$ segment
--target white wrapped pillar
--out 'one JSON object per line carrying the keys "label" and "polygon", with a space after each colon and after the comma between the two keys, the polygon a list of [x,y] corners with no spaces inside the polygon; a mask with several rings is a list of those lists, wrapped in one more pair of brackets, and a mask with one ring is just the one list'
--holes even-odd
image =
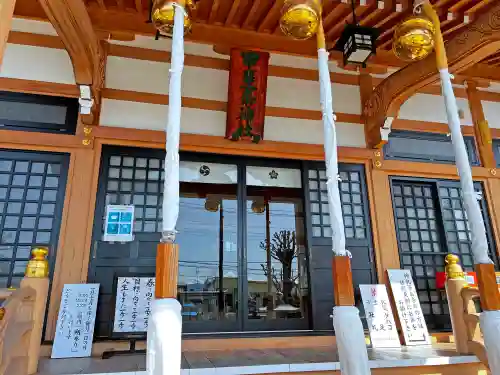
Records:
{"label": "white wrapped pillar", "polygon": [[[442,90],[444,96],[449,127],[451,134],[456,160],[456,164],[459,175],[462,192],[462,197],[471,233],[471,237],[472,243],[471,247],[475,265],[488,264],[493,263],[488,254],[488,245],[485,226],[476,193],[474,189],[472,174],[469,162],[466,148],[461,131],[461,127],[456,100],[453,90],[451,79],[448,69],[444,68],[440,70]],[[493,375],[500,375],[500,311],[496,310],[491,310],[482,312],[480,318],[480,327],[483,334],[490,370]],[[480,288],[497,288],[497,285],[480,285]]]}
{"label": "white wrapped pillar", "polygon": [[[341,258],[351,256],[346,249],[344,226],[338,182],[338,166],[336,133],[332,103],[332,95],[328,61],[328,53],[324,47],[324,36],[321,24],[318,34],[318,63],[321,101],[324,136],[324,144],[326,168],[328,200],[332,232],[332,249],[335,257]],[[335,331],[342,375],[365,375],[370,374],[364,331],[358,309],[353,306],[334,306],[333,311],[333,326]],[[350,278],[348,287],[352,289],[352,282]],[[345,262],[349,268],[351,263]]]}
{"label": "white wrapped pillar", "polygon": [[449,71],[445,47],[440,25],[439,17],[428,0],[417,0],[414,5],[417,12],[421,9],[433,22],[435,29],[435,51],[437,66],[440,75],[443,97],[444,95],[448,123],[451,135],[462,192],[462,198],[468,221],[470,227],[472,244],[471,248],[477,273],[482,306],[484,311],[480,317],[480,327],[483,334],[490,369],[493,375],[500,375],[500,310],[500,299],[492,261],[488,254],[488,245],[485,226],[476,193],[474,189],[471,169],[462,133],[458,109]]}
{"label": "white wrapped pillar", "polygon": [[182,323],[181,306],[177,299],[178,246],[174,244],[176,231],[176,225],[179,213],[179,154],[181,111],[181,79],[184,61],[184,25],[185,11],[183,7],[184,1],[180,0],[178,4],[174,4],[174,17],[169,88],[169,104],[168,113],[164,187],[162,207],[163,220],[161,242],[158,246],[156,273],[155,299],[152,304],[152,310],[149,322],[147,336],[147,375],[181,375],[181,357]]}

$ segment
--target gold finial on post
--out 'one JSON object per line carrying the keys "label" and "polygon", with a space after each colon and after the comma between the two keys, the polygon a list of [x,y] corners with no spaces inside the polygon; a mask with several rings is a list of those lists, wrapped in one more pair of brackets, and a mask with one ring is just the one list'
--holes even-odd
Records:
{"label": "gold finial on post", "polygon": [[460,260],[458,256],[453,254],[448,254],[445,259],[446,266],[445,268],[447,279],[465,279],[465,274],[463,271],[462,267],[458,264]]}
{"label": "gold finial on post", "polygon": [[49,266],[48,261],[46,258],[48,254],[48,248],[44,247],[36,247],[31,251],[32,257],[28,262],[26,269],[25,276],[29,278],[44,278],[48,277],[49,273]]}

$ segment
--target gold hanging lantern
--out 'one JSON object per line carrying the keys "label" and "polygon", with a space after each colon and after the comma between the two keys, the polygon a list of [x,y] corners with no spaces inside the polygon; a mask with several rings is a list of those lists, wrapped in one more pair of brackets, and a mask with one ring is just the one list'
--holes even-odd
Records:
{"label": "gold hanging lantern", "polygon": [[[153,4],[151,14],[151,19],[155,28],[159,31],[161,35],[168,36],[172,36],[174,24],[174,12],[175,4],[181,5],[180,2],[165,0],[152,0]],[[184,30],[185,34],[189,32],[192,25],[191,18],[191,14],[195,7],[195,3],[194,0],[185,0],[184,2],[185,6],[183,7],[185,16],[184,17]]]}
{"label": "gold hanging lantern", "polygon": [[320,6],[317,0],[285,0],[280,21],[280,27],[282,31],[286,36],[290,36],[296,39],[303,40],[307,39],[315,35],[318,29],[320,20]]}
{"label": "gold hanging lantern", "polygon": [[421,15],[417,15],[409,18],[402,22],[396,29],[394,33],[393,46],[393,51],[397,57],[405,61],[415,61],[420,60],[428,56],[434,50],[434,40],[435,28],[431,20]]}

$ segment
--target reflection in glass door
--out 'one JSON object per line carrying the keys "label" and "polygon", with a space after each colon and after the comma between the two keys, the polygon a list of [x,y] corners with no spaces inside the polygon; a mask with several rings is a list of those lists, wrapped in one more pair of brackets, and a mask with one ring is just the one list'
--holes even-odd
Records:
{"label": "reflection in glass door", "polygon": [[[247,186],[246,217],[247,236],[246,277],[247,313],[245,327],[250,330],[255,329],[265,330],[270,329],[299,329],[307,328],[308,323],[306,318],[309,304],[308,279],[304,230],[302,191],[299,187],[289,187],[283,183],[286,187],[272,186]],[[247,183],[252,183],[252,179],[247,177]]]}

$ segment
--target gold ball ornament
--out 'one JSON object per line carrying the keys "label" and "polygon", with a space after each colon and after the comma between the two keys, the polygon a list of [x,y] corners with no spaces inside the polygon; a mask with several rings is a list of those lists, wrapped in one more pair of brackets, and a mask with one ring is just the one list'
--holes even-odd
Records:
{"label": "gold ball ornament", "polygon": [[405,61],[415,61],[420,60],[428,56],[434,50],[434,40],[435,28],[432,22],[428,19],[422,16],[413,16],[399,24],[394,33],[393,46],[393,51],[398,58]]}
{"label": "gold ball ornament", "polygon": [[314,0],[287,0],[283,6],[282,15],[280,19],[280,28],[285,35],[301,40],[307,39],[315,35],[318,30],[320,19],[319,4]]}
{"label": "gold ball ornament", "polygon": [[459,257],[453,254],[449,254],[445,257],[445,261],[446,265],[445,268],[446,275],[448,279],[463,279],[464,277],[464,273],[462,268],[459,263],[460,259]]}
{"label": "gold ball ornament", "polygon": [[[175,1],[161,0],[155,0],[153,5],[151,17],[154,26],[162,35],[173,35],[174,19]],[[189,32],[191,28],[192,24],[190,15],[191,11],[195,8],[194,0],[186,0],[184,10],[184,32],[185,34]]]}
{"label": "gold ball ornament", "polygon": [[25,273],[25,276],[29,278],[43,278],[48,277],[49,273],[49,266],[48,262],[47,257],[49,250],[45,247],[34,247],[31,252],[32,256],[27,265]]}

